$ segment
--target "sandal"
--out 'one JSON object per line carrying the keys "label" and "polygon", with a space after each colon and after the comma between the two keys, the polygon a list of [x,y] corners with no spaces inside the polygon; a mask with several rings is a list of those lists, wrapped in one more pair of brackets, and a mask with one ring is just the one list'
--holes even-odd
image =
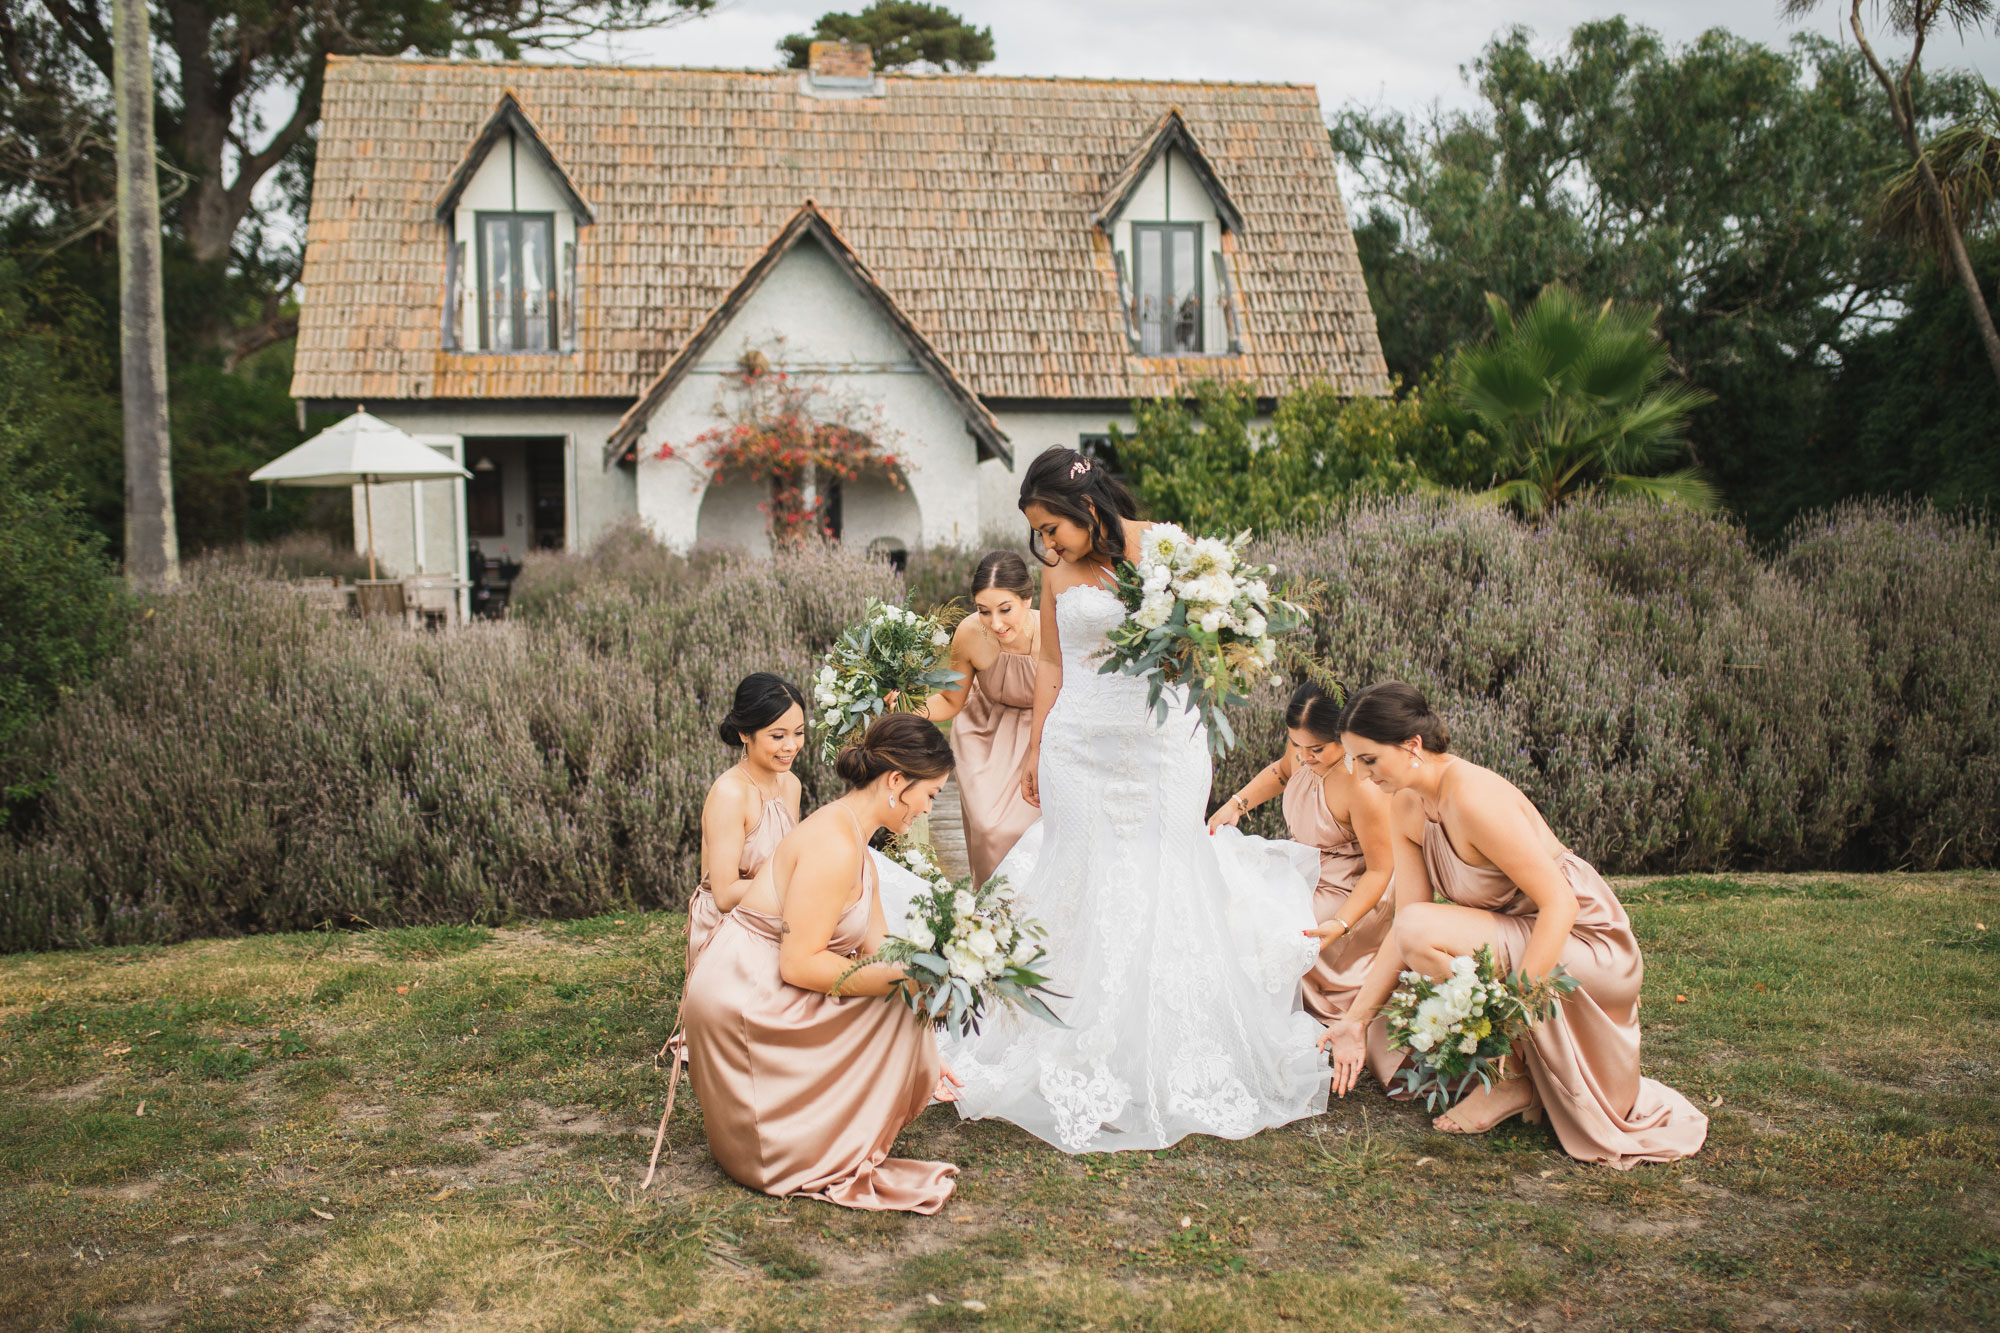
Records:
{"label": "sandal", "polygon": [[[1474,1122],[1461,1113],[1467,1102],[1462,1100],[1452,1105],[1434,1121],[1434,1127],[1444,1133],[1462,1135],[1477,1135],[1485,1133],[1518,1114],[1525,1124],[1538,1124],[1543,1122],[1545,1114],[1544,1106],[1538,1094],[1530,1083],[1530,1099],[1525,1105],[1503,1113],[1483,1123]],[[1501,1080],[1501,1085],[1525,1081],[1528,1076],[1522,1075]]]}

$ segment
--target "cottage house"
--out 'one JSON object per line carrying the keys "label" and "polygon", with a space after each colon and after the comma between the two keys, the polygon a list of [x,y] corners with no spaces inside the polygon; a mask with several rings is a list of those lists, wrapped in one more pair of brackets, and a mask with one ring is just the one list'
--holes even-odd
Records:
{"label": "cottage house", "polygon": [[746,367],[770,366],[878,422],[882,442],[904,461],[901,477],[863,477],[838,495],[840,538],[885,549],[967,542],[1016,523],[1016,466],[1049,445],[1092,446],[1137,398],[1176,394],[1201,378],[1253,381],[1267,395],[1320,378],[1353,395],[1384,393],[1387,378],[1316,95],[1310,86],[876,74],[863,47],[822,44],[807,71],[730,71],[335,58],[327,68],[293,390],[303,409],[368,409],[463,462],[472,479],[376,488],[376,546],[398,572],[463,572],[468,541],[490,556],[581,546],[635,513],[665,541],[765,544],[764,490],[710,466],[700,442],[734,411]]}

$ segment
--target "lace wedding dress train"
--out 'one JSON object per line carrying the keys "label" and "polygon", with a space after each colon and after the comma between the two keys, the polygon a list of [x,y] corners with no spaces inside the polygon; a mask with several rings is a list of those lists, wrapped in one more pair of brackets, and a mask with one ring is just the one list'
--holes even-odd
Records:
{"label": "lace wedding dress train", "polygon": [[1163,1148],[1192,1133],[1238,1138],[1324,1110],[1329,1072],[1314,1044],[1322,1029],[1300,1006],[1299,979],[1316,958],[1311,900],[1318,873],[1318,853],[1297,844],[1206,833],[1204,811],[1212,777],[1205,733],[1176,705],[1163,726],[1151,722],[1143,679],[1099,673],[1095,658],[1124,614],[1121,602],[1105,588],[1086,585],[1062,592],[1054,610],[1064,658],[1063,688],[1045,723],[1039,776],[1042,816],[998,867],[1020,890],[1023,915],[1042,919],[1049,931],[1045,972],[1068,999],[1050,1002],[1067,1026],[1059,1028],[1011,1010],[994,1013],[981,1033],[945,1045],[946,1060],[964,1083],[958,1107],[963,1118],[1005,1118],[1068,1153]]}

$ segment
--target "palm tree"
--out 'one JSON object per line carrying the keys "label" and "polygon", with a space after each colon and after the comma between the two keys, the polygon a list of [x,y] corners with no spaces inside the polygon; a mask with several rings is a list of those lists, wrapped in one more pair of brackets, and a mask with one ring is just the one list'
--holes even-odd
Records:
{"label": "palm tree", "polygon": [[1875,222],[1888,235],[1935,251],[1947,264],[1951,262],[1951,233],[1968,236],[2000,211],[2000,93],[1988,85],[1983,91],[1982,106],[1971,116],[1937,133],[1922,152],[1938,185],[1944,211],[1941,215],[1915,162],[1888,180],[1878,201]]}
{"label": "palm tree", "polygon": [[1518,320],[1501,297],[1487,295],[1496,334],[1481,346],[1460,348],[1450,368],[1453,397],[1501,449],[1510,476],[1483,497],[1540,517],[1587,488],[1711,508],[1717,503],[1713,487],[1694,468],[1660,471],[1680,451],[1687,415],[1713,397],[1688,385],[1664,382],[1669,372],[1669,350],[1653,329],[1653,311],[1638,307],[1588,304],[1565,286],[1546,286]]}
{"label": "palm tree", "polygon": [[[1959,279],[1994,374],[2000,379],[2000,331],[1986,302],[1964,240],[1964,230],[1933,156],[1919,140],[1920,124],[1912,86],[1928,39],[1948,26],[1962,38],[1968,29],[1976,32],[1994,22],[1996,0],[1875,0],[1874,9],[1886,13],[1890,32],[1910,38],[1909,54],[1898,72],[1887,68],[1870,42],[1862,16],[1863,0],[1849,0],[1848,24],[1866,64],[1884,90],[1892,119],[1910,160],[1909,181],[1903,192],[1920,197],[1917,229],[1934,241]],[[1787,17],[1802,18],[1817,8],[1821,0],[1782,0],[1781,9]]]}

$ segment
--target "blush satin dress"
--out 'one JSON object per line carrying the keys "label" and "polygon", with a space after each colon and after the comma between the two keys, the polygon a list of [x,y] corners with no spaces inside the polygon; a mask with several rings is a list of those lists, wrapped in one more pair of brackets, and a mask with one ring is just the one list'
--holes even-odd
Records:
{"label": "blush satin dress", "polygon": [[[739,858],[738,879],[751,880],[768,864],[778,844],[797,824],[787,803],[782,797],[765,800],[759,823],[746,835]],[[709,878],[705,875],[697,886],[688,904],[688,942],[684,973],[691,976],[696,961],[724,917],[715,899]]]}
{"label": "blush satin dress", "polygon": [[[952,1164],[889,1157],[896,1136],[927,1107],[943,1067],[932,1028],[896,998],[832,996],[790,985],[779,975],[780,918],[739,907],[724,917],[702,953],[698,984],[689,990],[683,1009],[690,1062],[711,1154],[728,1175],[748,1187],[777,1197],[804,1196],[856,1209],[936,1213],[950,1196],[958,1169]],[[828,948],[850,957],[864,947],[872,903],[877,895],[875,861],[864,856],[859,895],[839,916]]]}
{"label": "blush satin dress", "polygon": [[[1302,765],[1287,783],[1282,796],[1282,807],[1291,840],[1316,849],[1319,855],[1319,875],[1313,900],[1315,922],[1323,926],[1341,912],[1368,866],[1354,832],[1337,820],[1326,807],[1323,777]],[[1301,983],[1304,1008],[1323,1025],[1332,1027],[1346,1016],[1393,924],[1392,896],[1386,891],[1373,907],[1336,940],[1320,952]],[[1382,1068],[1375,1071],[1387,1082]]]}
{"label": "blush satin dress", "polygon": [[965,704],[951,725],[950,742],[955,758],[954,778],[959,788],[968,861],[975,883],[983,883],[1041,814],[1021,795],[1021,782],[1031,744],[1036,665],[1032,655],[1002,651],[990,666],[974,675]]}
{"label": "blush satin dress", "polygon": [[[1626,1169],[1641,1163],[1670,1161],[1694,1154],[1705,1141],[1708,1119],[1678,1091],[1641,1075],[1639,1006],[1644,964],[1625,909],[1599,873],[1582,858],[1567,850],[1557,861],[1559,871],[1577,896],[1578,914],[1559,961],[1581,984],[1517,1048],[1564,1151],[1576,1159]],[[1428,875],[1437,895],[1454,903],[1497,913],[1500,966],[1510,973],[1521,965],[1538,912],[1535,903],[1498,868],[1473,866],[1459,856],[1439,822],[1426,824],[1422,853]]]}

